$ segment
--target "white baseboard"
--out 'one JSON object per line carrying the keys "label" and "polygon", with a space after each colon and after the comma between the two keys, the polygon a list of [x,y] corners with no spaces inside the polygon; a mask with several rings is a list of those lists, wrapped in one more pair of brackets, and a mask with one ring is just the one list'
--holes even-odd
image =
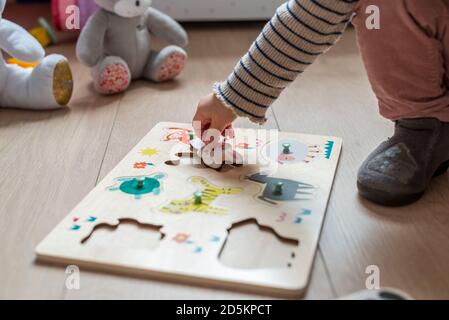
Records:
{"label": "white baseboard", "polygon": [[172,17],[180,21],[210,21],[255,20],[263,20],[272,17],[277,7],[287,0],[153,0],[152,6],[168,14]]}

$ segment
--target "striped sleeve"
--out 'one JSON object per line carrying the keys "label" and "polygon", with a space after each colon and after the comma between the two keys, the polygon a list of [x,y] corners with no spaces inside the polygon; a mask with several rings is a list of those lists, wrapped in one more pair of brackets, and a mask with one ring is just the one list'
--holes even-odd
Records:
{"label": "striped sleeve", "polygon": [[263,30],[249,50],[240,60],[231,74],[226,81],[214,84],[214,93],[221,102],[235,111],[237,115],[247,117],[254,122],[263,124],[266,120],[265,114],[268,108],[288,85],[323,53],[337,41],[346,27],[357,3],[357,0],[290,0],[278,8],[274,16],[265,26]]}

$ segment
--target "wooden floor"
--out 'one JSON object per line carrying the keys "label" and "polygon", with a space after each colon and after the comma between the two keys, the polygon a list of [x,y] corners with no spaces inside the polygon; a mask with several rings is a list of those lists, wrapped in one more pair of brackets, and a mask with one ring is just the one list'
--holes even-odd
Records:
{"label": "wooden floor", "polygon": [[[146,82],[137,82],[124,94],[112,97],[97,96],[91,88],[89,70],[78,63],[74,57],[74,44],[66,44],[51,48],[68,56],[73,67],[76,90],[69,109],[52,112],[37,112],[0,109],[0,298],[29,298],[76,299],[83,298],[192,299],[265,298],[252,294],[161,282],[151,279],[81,270],[81,291],[66,290],[64,267],[35,263],[34,249],[38,243],[127,153],[155,124],[161,121],[190,122],[198,99],[209,92],[214,81],[224,79],[258,33],[262,24],[256,24],[190,25],[189,65],[177,82],[156,85]],[[287,90],[269,113],[268,127],[285,131],[335,135],[344,138],[344,148],[329,205],[310,285],[305,298],[322,299],[338,297],[364,288],[367,275],[365,271],[368,266],[377,265],[380,269],[381,285],[396,287],[408,292],[415,298],[449,298],[449,175],[434,180],[428,193],[416,204],[402,209],[388,209],[374,205],[359,198],[356,189],[356,175],[358,167],[370,151],[392,132],[392,124],[377,115],[376,101],[370,90],[357,49],[353,31],[349,31],[338,45],[324,56]],[[239,120],[239,126],[253,126],[246,121]]]}

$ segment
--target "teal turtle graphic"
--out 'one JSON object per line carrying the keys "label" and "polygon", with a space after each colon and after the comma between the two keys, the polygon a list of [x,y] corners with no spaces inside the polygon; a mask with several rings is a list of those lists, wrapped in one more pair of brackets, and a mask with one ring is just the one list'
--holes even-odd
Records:
{"label": "teal turtle graphic", "polygon": [[150,175],[142,176],[121,177],[114,179],[115,184],[107,189],[110,191],[120,191],[127,194],[133,195],[135,199],[141,199],[143,195],[150,194],[156,195],[160,194],[161,190],[161,184],[160,180],[164,178],[166,174],[160,173],[155,173]]}

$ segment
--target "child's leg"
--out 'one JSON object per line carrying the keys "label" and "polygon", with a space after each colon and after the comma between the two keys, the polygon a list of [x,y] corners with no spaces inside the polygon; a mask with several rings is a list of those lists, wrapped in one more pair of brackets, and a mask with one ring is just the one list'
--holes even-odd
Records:
{"label": "child's leg", "polygon": [[[360,0],[353,22],[357,30],[358,42],[365,66],[373,89],[379,101],[380,112],[384,117],[394,120],[405,118],[433,117],[443,121],[449,122],[449,0]],[[369,30],[365,23],[370,14],[366,12],[366,8],[371,5],[376,5],[380,10],[380,29]]]}
{"label": "child's leg", "polygon": [[[405,205],[419,199],[426,189],[433,177],[445,172],[449,165],[449,32],[449,0],[361,0],[359,4],[354,22],[357,32],[359,45],[372,87],[379,101],[380,114],[389,119],[397,120],[393,137],[383,143],[371,153],[362,165],[358,174],[358,187],[361,195],[375,202],[386,205]],[[367,18],[366,9],[368,5],[376,5],[380,11],[380,29],[369,30],[365,24]]]}

